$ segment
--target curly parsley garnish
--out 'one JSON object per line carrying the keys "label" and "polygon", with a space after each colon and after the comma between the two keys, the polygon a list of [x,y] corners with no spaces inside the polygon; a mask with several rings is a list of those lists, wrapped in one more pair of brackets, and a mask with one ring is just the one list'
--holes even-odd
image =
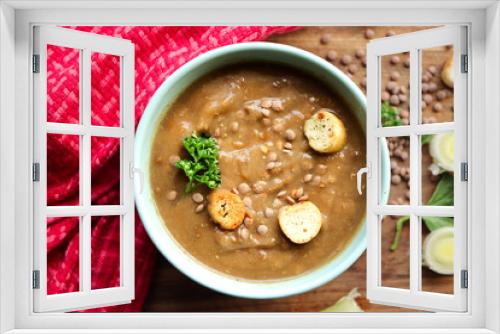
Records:
{"label": "curly parsley garnish", "polygon": [[382,103],[381,108],[381,118],[382,126],[384,127],[397,126],[401,125],[400,115],[399,117],[400,112],[398,108],[388,105],[390,104],[386,101]]}
{"label": "curly parsley garnish", "polygon": [[204,184],[211,189],[217,188],[221,183],[221,178],[218,160],[218,148],[216,140],[211,137],[199,136],[195,134],[191,134],[193,135],[183,138],[183,146],[189,154],[191,159],[186,159],[180,160],[176,163],[176,167],[183,170],[188,179],[188,183],[185,190],[186,194],[190,192],[199,184]]}

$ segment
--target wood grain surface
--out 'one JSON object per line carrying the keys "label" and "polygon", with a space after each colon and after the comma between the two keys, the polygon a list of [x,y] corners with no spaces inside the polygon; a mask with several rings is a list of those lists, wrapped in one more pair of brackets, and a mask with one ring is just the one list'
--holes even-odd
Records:
{"label": "wood grain surface", "polygon": [[[365,298],[366,274],[366,254],[364,253],[348,270],[332,281],[312,291],[292,297],[266,300],[257,300],[237,298],[217,293],[194,282],[174,268],[171,264],[159,254],[150,289],[144,308],[145,312],[317,312],[331,305],[354,288],[358,288],[363,297],[358,300],[365,311],[372,312],[405,312],[414,310],[372,304]],[[325,58],[329,51],[335,51],[337,56],[333,63],[346,73],[364,90],[363,81],[366,74],[362,59],[356,56],[356,49],[365,50],[368,40],[365,36],[366,27],[308,27],[295,32],[271,37],[270,41],[295,46],[314,53]],[[396,287],[409,287],[409,230],[407,225],[403,230],[399,248],[394,252],[388,251],[394,235],[395,217],[384,218],[382,242],[383,272],[382,281],[384,285]],[[453,285],[453,277],[438,275],[423,267],[423,288],[430,291],[451,292]],[[440,71],[451,50],[447,48],[427,50],[423,53],[424,70],[433,64]],[[422,182],[424,202],[429,197],[436,185],[426,167],[432,162],[425,145],[422,158],[423,170]],[[452,98],[448,98],[442,102],[443,111],[435,114],[430,103],[423,112],[423,118],[433,118],[437,121],[452,120]],[[403,63],[405,55],[401,55],[401,63],[395,66],[383,62],[383,86],[387,82],[391,72],[397,70],[401,76],[398,83],[407,83],[409,79]],[[388,33],[404,33],[422,29],[426,27],[372,27],[374,38],[384,37]],[[391,187],[390,202],[406,201],[407,186],[403,183]],[[352,60],[351,73],[348,66],[343,66],[341,60],[343,55],[349,55]],[[434,79],[439,89],[444,88],[437,75]],[[408,109],[407,104],[403,103],[399,108]],[[407,162],[402,162],[402,166],[407,166]]]}

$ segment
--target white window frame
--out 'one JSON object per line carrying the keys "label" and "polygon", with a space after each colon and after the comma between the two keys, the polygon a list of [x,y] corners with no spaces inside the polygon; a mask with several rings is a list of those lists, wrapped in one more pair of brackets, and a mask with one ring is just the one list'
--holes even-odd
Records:
{"label": "white window frame", "polygon": [[[48,1],[21,1],[11,0],[0,3],[0,136],[0,270],[0,332],[23,333],[54,332],[57,328],[69,332],[110,333],[112,329],[129,329],[129,333],[150,332],[155,328],[171,328],[170,332],[176,332],[175,328],[208,328],[207,332],[222,332],[221,328],[233,328],[225,332],[235,332],[246,327],[245,332],[278,332],[284,328],[291,328],[295,333],[334,332],[382,333],[393,332],[430,333],[463,332],[500,333],[500,298],[499,279],[500,229],[497,223],[500,219],[499,152],[500,137],[499,133],[500,85],[500,10],[497,1],[388,1],[370,2],[353,0],[345,1],[284,2],[280,1],[253,2],[241,1],[230,3],[221,1],[169,3],[150,1],[117,2],[113,1],[76,1],[72,2]],[[32,148],[30,142],[32,111],[30,81],[30,31],[34,24],[52,24],[63,25],[68,23],[86,25],[137,25],[254,24],[337,25],[397,25],[468,24],[471,29],[471,85],[468,120],[470,176],[468,222],[474,221],[474,227],[468,241],[471,260],[468,309],[467,313],[409,314],[306,314],[302,313],[272,314],[241,313],[231,314],[37,314],[32,312],[31,267],[30,259],[33,216],[30,198]],[[485,248],[493,259],[485,266]],[[484,175],[490,177],[486,183]]]}
{"label": "white window frame", "polygon": [[[35,26],[33,40],[34,53],[39,57],[39,68],[37,73],[33,73],[34,97],[33,113],[34,117],[34,162],[38,167],[38,180],[33,184],[34,204],[34,245],[33,269],[37,276],[38,288],[34,289],[34,303],[33,308],[35,312],[75,310],[128,303],[134,298],[134,225],[135,217],[131,167],[133,163],[134,131],[135,122],[134,111],[134,45],[127,40],[50,26]],[[47,48],[48,44],[79,50],[79,124],[47,122]],[[48,217],[79,217],[79,291],[49,295],[47,291],[47,221]],[[47,134],[60,134],[79,135],[79,204],[71,206],[47,206],[47,138]],[[93,51],[119,57],[120,75],[119,126],[113,127],[91,125],[91,58]],[[119,264],[120,286],[98,289],[91,289],[91,220],[92,216],[120,216]],[[92,136],[106,137],[120,139],[120,205],[91,205],[91,140]]]}
{"label": "white window frame", "polygon": [[[370,169],[367,180],[367,296],[372,302],[433,311],[451,311],[464,312],[467,308],[467,289],[461,287],[461,275],[467,268],[467,180],[461,180],[461,163],[467,164],[467,85],[469,72],[461,73],[461,55],[467,55],[467,26],[453,25],[393,36],[370,41],[367,48],[367,80],[368,84],[367,99],[367,162]],[[443,294],[421,290],[422,245],[421,218],[426,216],[454,217],[454,255],[453,294]],[[427,124],[422,123],[421,100],[422,53],[427,49],[447,45],[453,46],[454,70],[454,118],[451,122]],[[422,186],[421,135],[443,133],[451,132],[455,135],[454,188],[454,206],[429,206],[420,204]],[[380,58],[409,51],[410,63],[410,125],[385,127],[381,125],[381,110],[382,63]],[[382,217],[387,215],[410,216],[409,289],[382,286]],[[392,205],[381,203],[381,176],[382,160],[379,148],[385,138],[404,136],[410,138],[410,205]]]}

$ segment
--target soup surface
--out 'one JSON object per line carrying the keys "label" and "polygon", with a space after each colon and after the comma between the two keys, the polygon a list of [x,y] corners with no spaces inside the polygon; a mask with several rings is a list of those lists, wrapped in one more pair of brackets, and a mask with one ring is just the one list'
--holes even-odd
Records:
{"label": "soup surface", "polygon": [[[341,252],[356,232],[365,214],[365,198],[356,192],[356,172],[365,165],[365,136],[355,117],[333,93],[316,80],[289,68],[266,64],[242,64],[211,73],[191,85],[172,105],[157,128],[152,148],[150,177],[157,208],[171,234],[196,259],[217,270],[241,278],[263,280],[295,276],[320,266]],[[209,189],[203,185],[197,186],[191,194],[184,193],[187,179],[182,170],[175,167],[176,160],[187,156],[181,140],[193,133],[203,133],[215,137],[219,146],[219,162],[222,179],[221,189],[231,190],[242,198],[251,219],[247,219],[238,229],[231,231],[223,230],[211,221],[206,206]],[[304,121],[323,108],[329,108],[342,120],[347,131],[347,143],[340,152],[320,155],[311,149],[303,132]],[[293,244],[282,232],[278,223],[278,209],[299,200],[309,200],[318,207],[322,216],[322,225],[319,234],[307,244]]]}

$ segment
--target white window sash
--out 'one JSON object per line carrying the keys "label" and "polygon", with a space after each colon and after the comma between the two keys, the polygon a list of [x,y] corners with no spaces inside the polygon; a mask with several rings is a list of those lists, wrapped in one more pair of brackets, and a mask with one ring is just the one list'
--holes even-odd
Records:
{"label": "white window sash", "polygon": [[[460,71],[461,54],[466,54],[466,28],[462,26],[448,26],[373,40],[368,44],[367,55],[368,106],[367,119],[367,162],[371,169],[367,182],[367,228],[368,240],[367,263],[367,296],[372,302],[389,305],[436,311],[459,311],[463,312],[467,310],[467,290],[461,287],[461,271],[467,269],[467,182],[461,181],[460,168],[462,162],[467,162],[466,110],[467,106],[467,75]],[[421,78],[420,80],[421,50],[444,45],[454,45],[454,122],[430,124],[420,124]],[[421,249],[422,245],[421,224],[418,220],[422,216],[454,216],[454,293],[450,295],[421,291]],[[421,197],[421,158],[419,135],[449,132],[455,132],[454,191],[454,206],[450,207],[416,205]],[[387,127],[380,126],[380,84],[380,57],[409,51],[410,55],[410,126]],[[402,289],[381,286],[381,223],[379,218],[384,215],[410,215],[410,289]],[[379,141],[392,136],[410,136],[410,205],[387,205],[377,202],[382,189],[380,182],[381,155]]]}
{"label": "white window sash", "polygon": [[[39,271],[39,288],[34,290],[34,298],[33,303],[35,312],[56,311],[67,311],[128,303],[134,298],[134,208],[131,167],[133,161],[134,117],[134,45],[127,40],[61,28],[42,26],[35,28],[34,41],[34,54],[39,54],[39,73],[34,74],[34,161],[39,163],[40,180],[34,183],[34,246],[33,269]],[[67,124],[47,122],[47,45],[52,45],[80,49],[80,124]],[[80,287],[78,292],[47,295],[47,217],[80,217],[79,229],[80,245],[79,261]],[[47,206],[46,196],[47,186],[47,174],[46,137],[50,133],[79,135],[80,141],[80,183],[79,206]],[[108,216],[120,214],[120,287],[91,290],[91,216]],[[99,52],[120,57],[120,127],[91,126],[91,52]],[[121,205],[91,206],[91,136],[99,136],[120,138],[120,175]]]}

